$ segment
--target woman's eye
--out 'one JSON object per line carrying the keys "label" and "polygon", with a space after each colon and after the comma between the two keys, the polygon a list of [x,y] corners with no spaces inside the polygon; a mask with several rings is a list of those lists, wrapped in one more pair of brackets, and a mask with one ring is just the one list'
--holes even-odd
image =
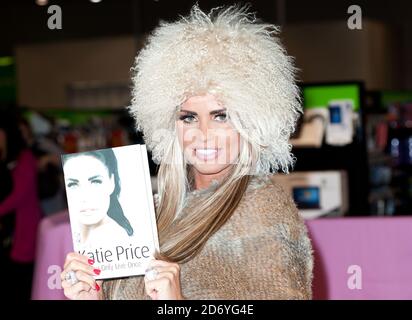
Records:
{"label": "woman's eye", "polygon": [[76,182],[69,182],[67,185],[68,188],[74,188],[78,186],[78,183]]}
{"label": "woman's eye", "polygon": [[183,121],[185,123],[191,123],[195,121],[195,117],[191,115],[183,115],[179,117],[179,120]]}
{"label": "woman's eye", "polygon": [[227,120],[227,114],[225,113],[220,113],[222,114],[217,114],[215,119],[217,119],[219,121],[223,122]]}
{"label": "woman's eye", "polygon": [[99,179],[95,179],[90,182],[93,184],[101,184],[102,182],[103,181]]}

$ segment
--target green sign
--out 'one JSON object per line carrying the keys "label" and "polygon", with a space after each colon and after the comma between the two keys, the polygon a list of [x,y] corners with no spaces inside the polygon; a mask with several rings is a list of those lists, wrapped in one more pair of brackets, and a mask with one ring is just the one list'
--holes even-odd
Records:
{"label": "green sign", "polygon": [[381,103],[382,107],[388,107],[388,105],[395,103],[401,103],[412,102],[412,91],[383,91],[381,97]]}
{"label": "green sign", "polygon": [[[44,115],[55,119],[59,119],[68,121],[72,125],[81,125],[86,124],[90,122],[91,118],[96,117],[102,118],[109,117],[115,114],[116,110],[106,109],[108,110],[84,110],[62,109],[44,109],[39,112]],[[27,118],[30,118],[32,114],[32,111],[28,111],[24,113]]]}
{"label": "green sign", "polygon": [[338,84],[336,85],[330,85],[308,86],[303,88],[303,98],[304,108],[308,109],[310,108],[327,107],[330,100],[335,100],[348,99],[353,100],[354,106],[354,111],[358,111],[360,108],[360,88],[358,84]]}
{"label": "green sign", "polygon": [[15,61],[13,57],[0,57],[0,102],[11,103],[15,103],[17,100],[17,86],[15,66]]}

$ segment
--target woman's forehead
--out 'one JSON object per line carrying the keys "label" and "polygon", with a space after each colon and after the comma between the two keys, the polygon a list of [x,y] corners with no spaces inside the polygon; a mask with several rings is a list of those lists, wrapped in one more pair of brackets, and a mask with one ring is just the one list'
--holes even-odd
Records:
{"label": "woman's forehead", "polygon": [[104,163],[98,159],[92,156],[81,155],[79,156],[73,157],[69,159],[65,162],[64,168],[65,172],[69,172],[74,174],[83,175],[88,175],[92,176],[94,175],[108,173],[108,169]]}
{"label": "woman's forehead", "polygon": [[210,94],[206,94],[204,95],[200,95],[192,96],[186,100],[185,101],[178,109],[179,111],[182,110],[188,110],[193,111],[197,109],[198,110],[206,110],[210,111],[218,109],[225,109],[223,105],[218,101],[214,95]]}

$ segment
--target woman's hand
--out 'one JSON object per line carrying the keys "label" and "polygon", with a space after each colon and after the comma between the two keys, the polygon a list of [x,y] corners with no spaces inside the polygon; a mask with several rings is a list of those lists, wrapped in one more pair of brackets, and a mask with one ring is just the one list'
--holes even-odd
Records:
{"label": "woman's hand", "polygon": [[153,272],[147,273],[144,280],[145,282],[145,286],[146,294],[150,296],[152,300],[184,300],[181,290],[180,281],[180,266],[176,263],[172,263],[161,260],[152,260],[148,266],[148,270],[155,270],[154,274],[154,278],[149,277],[149,274],[153,274]]}
{"label": "woman's hand", "polygon": [[[61,274],[62,286],[66,297],[73,300],[97,300],[102,299],[101,289],[102,281],[96,281],[93,276],[100,274],[100,270],[93,267],[94,261],[85,256],[75,252],[71,252],[66,256],[66,260],[64,265],[64,269]],[[66,278],[68,274],[73,272],[76,279],[74,283]]]}

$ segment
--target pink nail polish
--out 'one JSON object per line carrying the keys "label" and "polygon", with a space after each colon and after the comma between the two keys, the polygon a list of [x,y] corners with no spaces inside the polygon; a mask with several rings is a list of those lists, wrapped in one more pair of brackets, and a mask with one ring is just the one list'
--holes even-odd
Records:
{"label": "pink nail polish", "polygon": [[88,263],[91,265],[95,264],[94,263],[94,260],[90,259],[88,259]]}
{"label": "pink nail polish", "polygon": [[101,270],[97,269],[95,269],[93,270],[96,275],[99,275],[101,272]]}

